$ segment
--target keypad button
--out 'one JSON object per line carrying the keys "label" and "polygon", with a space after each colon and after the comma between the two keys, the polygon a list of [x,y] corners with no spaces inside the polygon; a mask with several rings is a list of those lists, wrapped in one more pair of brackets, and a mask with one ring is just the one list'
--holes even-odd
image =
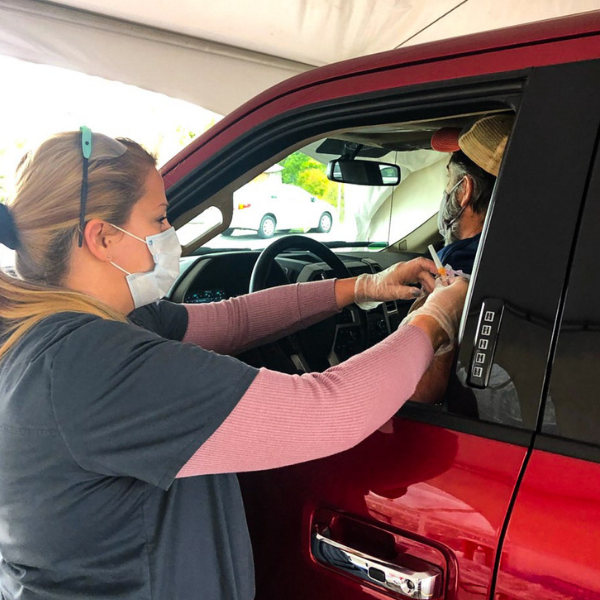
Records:
{"label": "keypad button", "polygon": [[483,389],[489,384],[490,373],[494,362],[494,356],[503,315],[504,304],[502,300],[494,298],[486,298],[482,304],[472,349],[467,383],[473,387]]}

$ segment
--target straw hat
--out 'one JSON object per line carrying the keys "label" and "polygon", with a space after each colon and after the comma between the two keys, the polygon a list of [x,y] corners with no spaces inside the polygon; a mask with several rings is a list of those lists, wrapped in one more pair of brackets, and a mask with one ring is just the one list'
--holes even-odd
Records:
{"label": "straw hat", "polygon": [[492,175],[497,176],[503,156],[514,121],[514,115],[504,114],[483,117],[462,130],[454,128],[444,128],[437,131],[432,137],[431,144],[433,149],[444,152],[453,152],[461,149],[473,162]]}
{"label": "straw hat", "polygon": [[514,116],[501,114],[485,117],[477,121],[459,136],[458,141],[460,148],[469,158],[483,169],[494,176],[498,176],[500,165],[514,121]]}

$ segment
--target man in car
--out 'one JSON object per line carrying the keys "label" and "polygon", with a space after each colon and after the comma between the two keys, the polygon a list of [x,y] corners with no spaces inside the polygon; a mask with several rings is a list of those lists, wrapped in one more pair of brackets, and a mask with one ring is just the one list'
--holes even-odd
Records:
{"label": "man in car", "polygon": [[447,166],[448,172],[448,180],[438,215],[438,227],[446,245],[437,253],[443,264],[449,264],[455,270],[461,270],[465,273],[471,273],[485,218],[503,155],[514,120],[514,116],[501,114],[484,117],[463,130],[448,128],[438,130],[432,137],[431,145],[434,150],[452,153]]}
{"label": "man in car", "polygon": [[[434,133],[431,142],[432,149],[443,152],[452,152],[447,167],[448,179],[438,214],[438,228],[444,240],[444,247],[437,253],[443,265],[449,265],[455,270],[471,274],[485,219],[500,166],[515,117],[509,113],[483,117],[461,130],[456,128],[443,128]],[[444,396],[453,359],[453,351],[436,357],[420,381],[411,400],[426,403],[436,403]],[[417,301],[414,308],[421,302]]]}

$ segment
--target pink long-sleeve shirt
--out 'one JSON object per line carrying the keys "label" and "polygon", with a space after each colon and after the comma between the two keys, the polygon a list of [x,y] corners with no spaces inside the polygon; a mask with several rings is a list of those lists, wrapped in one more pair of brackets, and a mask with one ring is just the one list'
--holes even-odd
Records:
{"label": "pink long-sleeve shirt", "polygon": [[[420,328],[403,326],[379,344],[322,373],[291,375],[262,369],[234,409],[212,436],[202,445],[180,471],[177,477],[268,469],[324,457],[350,448],[364,439],[389,419],[412,394],[434,355],[429,338]],[[334,280],[278,287],[214,304],[186,305],[190,321],[183,341],[221,353],[234,354],[250,347],[290,334],[337,312],[334,289]]]}

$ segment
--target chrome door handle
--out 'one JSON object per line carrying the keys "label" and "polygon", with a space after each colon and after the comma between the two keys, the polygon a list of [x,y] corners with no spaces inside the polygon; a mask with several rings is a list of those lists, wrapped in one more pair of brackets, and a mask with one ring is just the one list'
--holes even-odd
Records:
{"label": "chrome door handle", "polygon": [[351,548],[335,541],[315,531],[312,535],[311,545],[313,556],[320,562],[343,572],[347,573],[385,589],[415,600],[426,600],[435,598],[441,595],[442,581],[443,577],[441,570],[433,566],[424,571],[416,571],[387,562]]}

